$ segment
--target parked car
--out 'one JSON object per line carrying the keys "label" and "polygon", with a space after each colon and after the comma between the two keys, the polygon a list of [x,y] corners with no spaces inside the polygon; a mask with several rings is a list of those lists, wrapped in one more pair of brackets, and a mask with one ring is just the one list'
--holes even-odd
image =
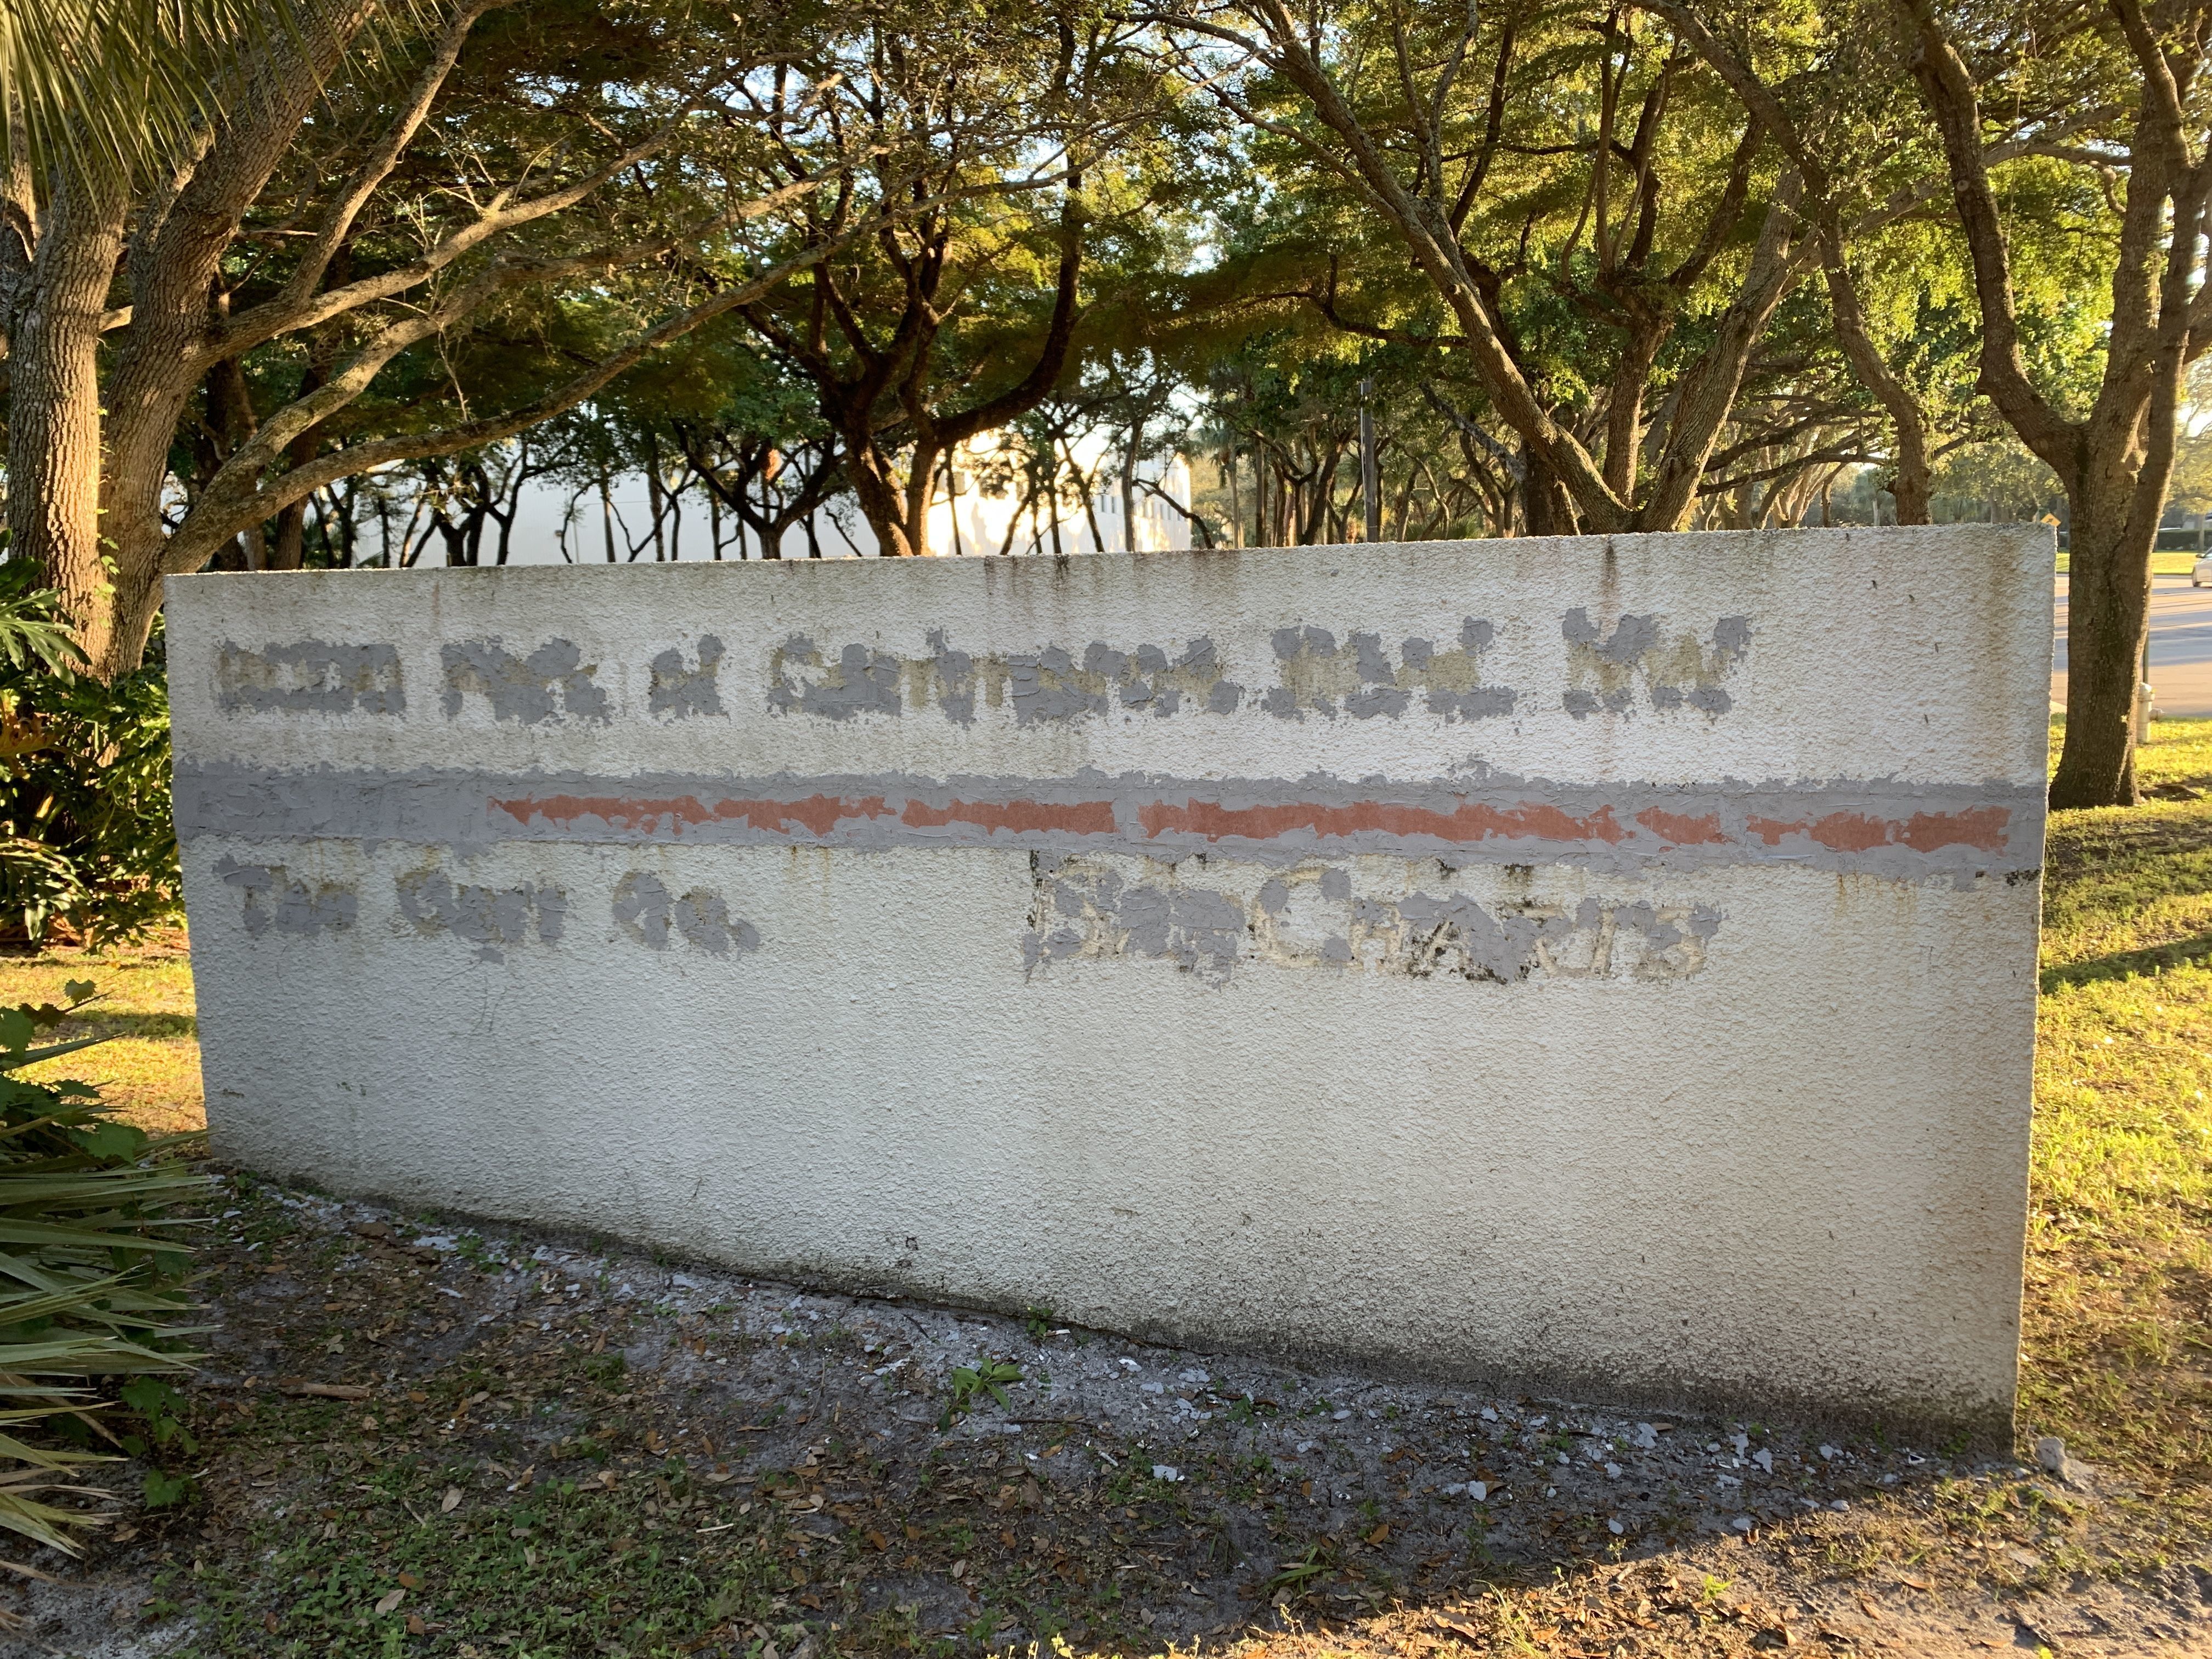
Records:
{"label": "parked car", "polygon": [[2201,587],[2212,581],[2212,553],[2197,557],[2193,562],[2191,574],[2192,587]]}

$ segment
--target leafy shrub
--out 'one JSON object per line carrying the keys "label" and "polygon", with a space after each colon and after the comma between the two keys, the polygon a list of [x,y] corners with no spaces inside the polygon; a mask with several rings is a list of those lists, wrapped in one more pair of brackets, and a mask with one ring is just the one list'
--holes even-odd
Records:
{"label": "leafy shrub", "polygon": [[165,668],[158,626],[143,667],[108,684],[76,671],[77,653],[56,615],[54,593],[37,587],[27,562],[0,562],[0,935],[40,943],[58,922],[93,945],[133,938],[175,915],[181,895],[171,804],[169,723]]}
{"label": "leafy shrub", "polygon": [[[0,1528],[75,1553],[73,1534],[98,1520],[94,1511],[51,1500],[94,1494],[74,1483],[76,1470],[114,1455],[84,1447],[108,1433],[94,1380],[131,1377],[123,1392],[158,1445],[176,1438],[174,1393],[155,1379],[185,1369],[198,1355],[183,1352],[186,1254],[175,1235],[188,1220],[174,1206],[204,1193],[206,1183],[176,1164],[177,1136],[158,1139],[106,1115],[95,1088],[78,1081],[30,1082],[20,1072],[104,1040],[94,1036],[38,1045],[36,1036],[94,998],[91,984],[70,983],[68,1007],[20,1006],[0,1011]],[[156,1470],[148,1475],[149,1498],[162,1498],[173,1478]],[[152,1449],[143,1440],[118,1442],[129,1451]]]}

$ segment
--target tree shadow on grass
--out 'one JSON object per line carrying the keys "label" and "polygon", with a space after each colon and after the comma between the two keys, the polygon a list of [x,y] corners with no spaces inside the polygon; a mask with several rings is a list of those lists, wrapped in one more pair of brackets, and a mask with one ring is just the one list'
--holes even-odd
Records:
{"label": "tree shadow on grass", "polygon": [[2039,975],[2040,990],[2047,994],[2061,988],[2154,975],[2172,968],[2202,963],[2212,958],[2212,932],[2143,948],[2042,969]]}
{"label": "tree shadow on grass", "polygon": [[154,1041],[193,1040],[197,1036],[197,1019],[194,1014],[173,1012],[129,1012],[89,1008],[63,1022],[56,1034],[64,1039],[91,1036],[105,1039],[138,1039]]}

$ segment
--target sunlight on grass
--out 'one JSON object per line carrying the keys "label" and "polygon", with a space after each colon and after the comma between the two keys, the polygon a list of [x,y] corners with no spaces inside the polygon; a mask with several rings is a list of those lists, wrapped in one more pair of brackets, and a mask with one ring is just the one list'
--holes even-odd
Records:
{"label": "sunlight on grass", "polygon": [[[2047,854],[2037,1079],[2021,1419],[2023,1437],[2057,1432],[2084,1456],[2120,1470],[2146,1500],[2136,1517],[2147,1555],[2212,1522],[2203,1488],[2212,1465],[2212,799],[2170,799],[2141,806],[2053,814]],[[2143,786],[2212,787],[2212,720],[2155,722],[2139,763]]]}
{"label": "sunlight on grass", "polygon": [[51,949],[33,956],[0,956],[0,1004],[63,1002],[64,981],[92,980],[101,998],[60,1028],[61,1036],[102,1035],[113,1039],[97,1048],[26,1070],[23,1075],[40,1079],[72,1076],[100,1085],[106,1098],[121,1106],[120,1117],[154,1132],[180,1132],[205,1127],[192,977],[185,936],[179,931],[133,947],[118,947],[96,954],[76,948]]}
{"label": "sunlight on grass", "polygon": [[[2197,556],[2192,550],[2160,551],[2153,555],[2152,568],[2154,574],[2185,576],[2191,574]],[[2069,556],[2063,550],[2057,556],[2057,573],[2063,576],[2070,572]]]}

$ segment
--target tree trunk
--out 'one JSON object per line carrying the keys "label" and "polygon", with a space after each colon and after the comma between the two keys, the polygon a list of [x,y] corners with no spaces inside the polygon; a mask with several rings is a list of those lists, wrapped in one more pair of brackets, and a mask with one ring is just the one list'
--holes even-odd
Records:
{"label": "tree trunk", "polygon": [[1847,357],[1862,384],[1881,402],[1891,419],[1896,439],[1896,465],[1891,483],[1900,525],[1929,524],[1932,476],[1925,420],[1917,395],[1893,373],[1871,337],[1845,258],[1841,233],[1834,222],[1832,210],[1823,206],[1827,217],[1821,229],[1823,255],[1834,325]]}
{"label": "tree trunk", "polygon": [[1644,434],[1644,403],[1651,372],[1660,349],[1670,331],[1669,320],[1639,319],[1627,331],[1611,384],[1607,415],[1607,436],[1602,472],[1607,483],[1623,501],[1633,502],[1637,490],[1638,453]]}
{"label": "tree trunk", "polygon": [[663,531],[664,495],[660,477],[658,445],[652,434],[648,433],[646,474],[648,489],[648,504],[651,520],[651,537],[657,563],[665,562]]}
{"label": "tree trunk", "polygon": [[[1142,429],[1140,425],[1131,429],[1118,479],[1121,514],[1122,551],[1133,553],[1137,550],[1135,544],[1135,476]],[[1231,476],[1232,517],[1236,514],[1233,475]]]}
{"label": "tree trunk", "polygon": [[272,570],[297,570],[303,568],[307,504],[303,501],[284,509],[275,520],[275,533],[270,541],[267,568]]}
{"label": "tree trunk", "polygon": [[75,626],[78,642],[94,671],[106,678],[137,659],[137,641],[124,663],[118,659],[117,621],[109,600],[114,588],[100,546],[101,397],[98,373],[98,343],[124,230],[125,210],[120,199],[88,199],[84,186],[64,180],[51,201],[27,280],[29,293],[10,344],[8,519],[12,554],[33,559]]}
{"label": "tree trunk", "polygon": [[2072,492],[2069,599],[2066,739],[2051,788],[2050,805],[2055,808],[2132,804],[2138,799],[2135,777],[2133,713],[2148,619],[2150,557],[2156,534],[2156,519],[2130,511],[2133,489],[2104,491],[2093,488]]}
{"label": "tree trunk", "polygon": [[1525,529],[1529,537],[1570,535],[1578,532],[1573,500],[1564,485],[1534,448],[1525,450],[1526,479],[1523,493]]}
{"label": "tree trunk", "polygon": [[[1226,452],[1227,462],[1224,475],[1231,501],[1231,521],[1233,526],[1234,544],[1241,547],[1243,544],[1243,520],[1237,453],[1232,446]],[[1125,515],[1125,538],[1127,520]]]}
{"label": "tree trunk", "polygon": [[[94,609],[80,613],[79,628],[106,634],[94,670],[106,678],[137,667],[161,603],[162,578],[173,550],[162,508],[179,425],[207,371],[203,356],[224,261],[245,214],[294,144],[343,50],[376,9],[358,0],[311,0],[301,9],[300,29],[276,35],[226,98],[223,120],[198,154],[179,158],[179,172],[167,186],[141,195],[128,268],[131,323],[112,342],[102,454],[101,534],[108,574]],[[258,527],[245,536],[250,559],[262,536]]]}
{"label": "tree trunk", "polygon": [[881,471],[872,450],[872,434],[864,427],[840,432],[849,458],[848,475],[857,503],[877,538],[879,556],[909,556],[926,551],[926,544],[918,544],[910,535],[907,514],[908,491]]}
{"label": "tree trunk", "polygon": [[[267,568],[273,570],[299,570],[304,567],[304,543],[307,502],[303,500],[283,510],[275,520],[275,534],[270,544]],[[311,429],[289,446],[285,454],[290,466],[301,466],[313,459],[321,446],[320,434]],[[317,342],[317,350],[312,353],[297,396],[305,397],[323,385],[325,377],[319,360],[323,343]]]}

